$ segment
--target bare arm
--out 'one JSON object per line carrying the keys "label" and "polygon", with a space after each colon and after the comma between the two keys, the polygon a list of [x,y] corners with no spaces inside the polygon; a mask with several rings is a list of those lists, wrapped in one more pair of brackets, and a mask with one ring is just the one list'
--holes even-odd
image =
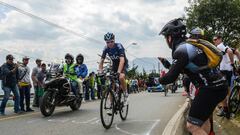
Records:
{"label": "bare arm", "polygon": [[36,73],[37,75],[36,71],[33,71],[31,75],[31,80],[32,78],[33,83],[38,83],[38,78],[37,80]]}
{"label": "bare arm", "polygon": [[234,64],[234,56],[232,51],[229,47],[227,50],[227,53],[230,59],[231,64]]}
{"label": "bare arm", "polygon": [[238,50],[236,49],[234,53],[237,57],[240,62],[240,54]]}
{"label": "bare arm", "polygon": [[32,74],[32,76],[31,77],[33,82],[37,83],[39,81],[35,78],[37,77]]}
{"label": "bare arm", "polygon": [[122,72],[124,65],[125,61],[124,57],[120,57],[120,61],[118,69],[118,71],[116,72],[121,73]]}

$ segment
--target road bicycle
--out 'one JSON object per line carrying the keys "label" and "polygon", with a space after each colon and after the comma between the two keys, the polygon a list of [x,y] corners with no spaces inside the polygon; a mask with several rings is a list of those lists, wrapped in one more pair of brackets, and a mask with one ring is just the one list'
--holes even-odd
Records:
{"label": "road bicycle", "polygon": [[228,105],[229,113],[237,114],[235,113],[238,111],[240,104],[240,77],[238,76],[234,79],[233,83],[233,87],[232,87],[230,95],[228,101]]}
{"label": "road bicycle", "polygon": [[103,93],[101,100],[100,107],[100,115],[102,124],[105,129],[109,129],[110,128],[112,124],[114,119],[114,115],[119,113],[121,118],[123,121],[126,120],[128,113],[129,105],[126,100],[128,100],[124,97],[126,97],[123,91],[120,87],[119,75],[115,73],[111,73],[108,75],[104,74],[105,78],[110,82],[108,88],[107,86],[107,90]]}

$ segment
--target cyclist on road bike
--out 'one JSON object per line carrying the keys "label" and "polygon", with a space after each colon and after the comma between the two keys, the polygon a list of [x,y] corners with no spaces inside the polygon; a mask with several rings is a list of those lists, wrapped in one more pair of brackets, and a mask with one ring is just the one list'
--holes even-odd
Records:
{"label": "cyclist on road bike", "polygon": [[199,88],[199,92],[192,102],[189,113],[187,121],[187,127],[188,131],[195,135],[207,135],[210,130],[210,124],[208,119],[213,112],[218,103],[222,101],[226,97],[227,93],[227,84],[226,80],[222,75],[218,69],[212,68],[214,69],[206,68],[208,69],[199,70],[199,68],[208,64],[208,59],[204,52],[198,48],[190,44],[185,42],[187,38],[186,37],[186,25],[184,24],[182,19],[174,19],[166,24],[161,30],[160,35],[164,36],[169,47],[172,51],[172,55],[173,61],[171,66],[167,74],[159,80],[161,84],[168,84],[174,82],[177,78],[180,73],[184,73],[188,75],[190,79],[195,86],[195,87]]}
{"label": "cyclist on road bike", "polygon": [[108,33],[104,35],[104,39],[106,43],[106,45],[104,49],[102,54],[101,59],[99,66],[99,71],[100,73],[103,72],[103,64],[107,54],[111,59],[113,63],[112,67],[112,71],[119,74],[120,86],[123,91],[124,91],[125,99],[126,104],[128,101],[128,96],[127,87],[125,79],[125,76],[128,65],[128,61],[126,57],[125,50],[122,44],[120,43],[115,43],[115,36],[113,33],[109,33],[108,31]]}

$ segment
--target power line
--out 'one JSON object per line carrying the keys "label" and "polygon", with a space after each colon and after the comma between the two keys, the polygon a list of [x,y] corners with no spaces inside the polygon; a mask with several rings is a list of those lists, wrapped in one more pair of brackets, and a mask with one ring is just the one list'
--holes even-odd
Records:
{"label": "power line", "polygon": [[[98,43],[102,43],[102,42],[98,40],[87,36],[83,34],[81,34],[72,30],[68,29],[64,27],[49,21],[45,19],[33,14],[18,8],[5,2],[1,1],[0,0],[0,4],[6,7],[14,10],[20,13],[30,17],[34,19],[36,19],[42,21],[42,22],[52,26],[56,27],[65,31],[74,35],[82,38],[92,42]],[[130,55],[134,57],[139,59],[140,61],[149,63],[154,65],[155,64],[144,60],[141,60],[141,58],[139,58],[134,55],[130,54],[129,52],[126,52]],[[18,53],[12,53],[15,54],[23,56],[27,56],[26,55]],[[5,49],[4,49],[5,51],[9,52],[11,51],[9,51]],[[37,58],[31,57],[29,57],[35,59]],[[49,62],[51,61],[47,61],[45,62]]]}
{"label": "power line", "polygon": [[0,4],[6,7],[14,10],[20,13],[30,17],[41,21],[49,25],[56,27],[65,31],[74,35],[85,39],[92,42],[98,43],[102,43],[102,42],[93,38],[87,36],[83,34],[81,34],[72,30],[68,29],[64,27],[49,21],[45,19],[33,14],[18,8],[2,1],[0,1]]}

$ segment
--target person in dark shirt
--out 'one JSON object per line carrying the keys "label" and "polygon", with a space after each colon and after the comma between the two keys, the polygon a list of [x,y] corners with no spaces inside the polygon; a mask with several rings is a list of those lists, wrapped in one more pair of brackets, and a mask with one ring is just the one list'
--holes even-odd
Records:
{"label": "person in dark shirt", "polygon": [[211,68],[201,69],[201,67],[208,64],[208,60],[206,54],[200,49],[190,44],[185,42],[187,38],[186,37],[186,26],[183,22],[183,20],[179,18],[180,19],[175,19],[167,23],[161,30],[160,35],[163,35],[165,37],[167,44],[172,51],[172,55],[173,61],[167,74],[159,79],[160,84],[168,84],[174,82],[178,77],[179,73],[185,73],[190,79],[195,86],[195,87],[199,89],[199,92],[192,102],[187,120],[187,127],[188,131],[195,135],[206,135],[210,132],[210,127],[209,118],[218,104],[220,102],[226,97],[227,93],[227,82],[219,70],[215,68]]}
{"label": "person in dark shirt", "polygon": [[14,101],[14,112],[17,113],[21,113],[19,106],[20,102],[20,98],[18,86],[17,85],[19,77],[18,72],[18,68],[19,66],[12,61],[14,61],[14,57],[10,54],[6,56],[6,63],[1,66],[2,75],[4,76],[2,82],[2,88],[4,92],[4,96],[0,107],[0,113],[1,115],[5,115],[5,108],[10,96],[11,91],[13,93],[15,98]]}

